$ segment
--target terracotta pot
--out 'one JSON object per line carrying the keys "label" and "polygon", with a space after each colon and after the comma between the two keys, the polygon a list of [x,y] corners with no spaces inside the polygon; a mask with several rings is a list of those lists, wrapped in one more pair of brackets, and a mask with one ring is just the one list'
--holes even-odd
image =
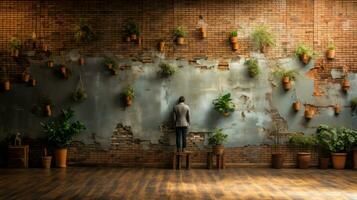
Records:
{"label": "terracotta pot", "polygon": [[226,117],[230,116],[230,112],[226,112],[222,113],[224,117]]}
{"label": "terracotta pot", "polygon": [[22,77],[22,80],[27,83],[28,82],[30,81],[30,74],[28,73],[24,73]]}
{"label": "terracotta pot", "polygon": [[327,59],[334,59],[335,57],[335,50],[328,50],[327,49],[326,54]]}
{"label": "terracotta pot", "polygon": [[112,68],[111,71],[113,76],[114,75],[118,75],[119,74],[119,70],[116,70]]}
{"label": "terracotta pot", "polygon": [[66,67],[62,65],[60,68],[60,71],[62,75],[66,77],[67,75],[67,68]]}
{"label": "terracotta pot", "polygon": [[302,63],[306,65],[307,64],[308,64],[311,58],[311,57],[306,54],[306,53],[304,53],[300,55],[300,59]]}
{"label": "terracotta pot", "polygon": [[51,167],[52,156],[43,156],[42,159],[42,164],[43,168],[50,169],[48,168],[52,168]]}
{"label": "terracotta pot", "polygon": [[8,80],[7,80],[3,82],[3,86],[5,91],[10,91],[11,89],[11,82]]}
{"label": "terracotta pot", "polygon": [[132,105],[132,98],[128,96],[126,98],[126,104],[128,107]]}
{"label": "terracotta pot", "polygon": [[185,38],[183,37],[177,37],[176,40],[177,44],[182,45],[184,44],[185,40]]}
{"label": "terracotta pot", "polygon": [[31,79],[31,86],[34,87],[35,87],[37,83],[36,79]]}
{"label": "terracotta pot", "polygon": [[331,153],[332,160],[332,164],[334,169],[344,169],[345,167],[346,160],[347,154],[348,153]]}
{"label": "terracotta pot", "polygon": [[44,44],[42,46],[42,50],[45,52],[49,51],[48,50],[48,45]]}
{"label": "terracotta pot", "polygon": [[237,44],[238,42],[238,37],[234,36],[236,37],[230,37],[230,40],[231,44]]}
{"label": "terracotta pot", "polygon": [[291,85],[291,81],[289,77],[285,76],[284,76],[282,80],[284,90],[288,91],[289,90],[290,90],[292,86]]}
{"label": "terracotta pot", "polygon": [[304,115],[307,120],[309,120],[313,118],[315,114],[315,111],[312,109],[305,109]]}
{"label": "terracotta pot", "polygon": [[54,61],[48,61],[47,64],[49,68],[53,68],[54,64]]}
{"label": "terracotta pot", "polygon": [[126,42],[130,42],[131,41],[131,37],[129,36],[128,35],[125,39]]}
{"label": "terracotta pot", "polygon": [[272,168],[279,169],[281,169],[283,166],[284,158],[283,154],[279,153],[275,153],[273,154],[272,155]]}
{"label": "terracotta pot", "polygon": [[337,103],[334,107],[334,109],[335,115],[339,115],[341,111],[341,106],[338,104]]}
{"label": "terracotta pot", "polygon": [[298,152],[297,156],[298,166],[301,169],[305,169],[309,168],[311,157],[311,153],[303,152]]}
{"label": "terracotta pot", "polygon": [[239,47],[238,43],[232,43],[232,49],[233,51],[237,51]]}
{"label": "terracotta pot", "polygon": [[357,149],[353,149],[353,168],[356,169],[357,169]]}
{"label": "terracotta pot", "polygon": [[56,167],[62,168],[66,168],[67,167],[66,162],[67,164],[67,149],[65,148],[60,148],[55,150],[55,155]]}
{"label": "terracotta pot", "polygon": [[350,84],[349,80],[345,79],[344,79],[341,84],[342,88],[343,91],[346,92],[350,89]]}
{"label": "terracotta pot", "polygon": [[135,34],[131,34],[130,36],[130,40],[133,41],[137,40],[137,35]]}
{"label": "terracotta pot", "polygon": [[207,36],[207,32],[205,28],[201,27],[199,29],[201,37],[202,38],[206,38]]}
{"label": "terracotta pot", "polygon": [[327,157],[320,157],[319,160],[319,168],[322,169],[328,169],[329,162],[329,158]]}
{"label": "terracotta pot", "polygon": [[299,111],[301,108],[301,103],[299,101],[295,101],[297,102],[294,102],[292,106],[295,112],[296,110],[296,112]]}
{"label": "terracotta pot", "polygon": [[107,63],[107,68],[108,70],[112,70],[113,68],[112,69],[113,65],[114,64],[109,63],[108,65]]}
{"label": "terracotta pot", "polygon": [[260,52],[262,53],[266,53],[267,49],[267,46],[266,45],[262,45],[260,48]]}
{"label": "terracotta pot", "polygon": [[15,49],[11,51],[11,56],[15,57],[19,57],[19,49]]}
{"label": "terracotta pot", "polygon": [[164,41],[160,41],[158,45],[158,50],[161,52],[163,52],[165,47],[165,42]]}
{"label": "terracotta pot", "polygon": [[142,37],[138,37],[136,41],[136,42],[140,47],[142,43]]}
{"label": "terracotta pot", "polygon": [[224,151],[224,146],[222,145],[215,145],[213,146],[212,147],[212,152],[217,155],[217,154],[222,155]]}
{"label": "terracotta pot", "polygon": [[45,108],[45,112],[46,116],[50,117],[51,115],[52,117],[52,112],[51,105],[46,105]]}
{"label": "terracotta pot", "polygon": [[84,65],[85,64],[85,60],[82,56],[81,59],[80,57],[78,61],[79,65]]}

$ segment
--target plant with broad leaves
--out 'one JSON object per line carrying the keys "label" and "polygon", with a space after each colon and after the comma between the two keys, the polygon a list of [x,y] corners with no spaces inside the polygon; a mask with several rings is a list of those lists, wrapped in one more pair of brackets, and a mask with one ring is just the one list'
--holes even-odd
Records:
{"label": "plant with broad leaves", "polygon": [[223,129],[220,129],[216,128],[213,132],[209,134],[208,141],[209,144],[213,146],[218,145],[222,145],[227,139],[228,135],[223,133]]}
{"label": "plant with broad leaves", "polygon": [[232,101],[231,94],[229,93],[222,95],[218,97],[219,98],[213,100],[214,109],[220,113],[223,114],[228,114],[235,111],[235,105]]}

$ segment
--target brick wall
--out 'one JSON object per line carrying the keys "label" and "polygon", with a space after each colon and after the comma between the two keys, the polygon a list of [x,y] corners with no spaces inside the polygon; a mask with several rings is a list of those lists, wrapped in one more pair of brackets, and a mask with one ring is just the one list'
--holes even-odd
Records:
{"label": "brick wall", "polygon": [[[155,52],[159,38],[165,38],[167,44],[165,55],[172,58],[182,57],[188,59],[200,56],[223,59],[236,57],[240,55],[248,55],[253,50],[249,38],[252,28],[256,25],[262,23],[267,24],[277,37],[277,47],[270,49],[266,55],[270,59],[292,56],[294,49],[298,43],[305,43],[321,53],[316,62],[321,66],[317,70],[315,83],[330,81],[340,81],[331,79],[330,71],[334,68],[344,68],[352,72],[357,72],[357,52],[357,2],[353,0],[204,0],[155,0],[107,1],[103,0],[49,1],[22,1],[2,0],[0,4],[0,47],[1,65],[6,66],[9,73],[16,78],[24,69],[23,65],[18,65],[9,57],[8,42],[12,36],[18,37],[24,45],[23,52],[29,51],[32,47],[31,38],[32,32],[36,32],[38,43],[43,43],[49,45],[50,50],[56,54],[73,49],[80,49],[82,53],[88,56],[93,56],[111,53],[127,56],[135,56]],[[168,152],[171,148],[164,139],[161,144],[152,144],[137,140],[128,132],[122,130],[113,133],[112,144],[109,150],[104,150],[95,143],[91,145],[83,145],[77,142],[70,149],[70,161],[75,164],[131,165],[130,166],[144,165],[164,166],[168,165],[169,156]],[[264,166],[270,164],[270,157],[271,147],[263,146],[242,147],[227,149],[227,165],[251,165]],[[73,33],[75,24],[79,23],[80,18],[87,19],[99,36],[99,40],[87,46],[79,45],[73,42]],[[128,20],[133,20],[139,24],[142,34],[142,44],[128,43],[124,41],[123,27]],[[173,42],[172,31],[179,25],[185,26],[189,33],[184,46],[178,46]],[[234,53],[227,41],[229,32],[234,29],[242,30],[239,35],[240,49]],[[323,57],[327,44],[332,39],[337,47],[337,59],[329,62]],[[191,149],[195,150],[194,163],[201,166],[205,161],[205,147],[197,148],[193,145]],[[208,26],[208,37],[202,40],[198,35],[197,26],[200,15]],[[288,163],[294,163],[295,150],[288,147],[283,147]],[[190,141],[196,135],[192,132]]]}

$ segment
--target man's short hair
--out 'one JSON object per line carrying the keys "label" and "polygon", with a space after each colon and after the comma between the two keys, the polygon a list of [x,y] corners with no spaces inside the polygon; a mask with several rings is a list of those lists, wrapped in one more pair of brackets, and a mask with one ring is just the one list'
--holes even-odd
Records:
{"label": "man's short hair", "polygon": [[179,103],[184,102],[185,102],[185,100],[184,96],[180,96],[179,99]]}

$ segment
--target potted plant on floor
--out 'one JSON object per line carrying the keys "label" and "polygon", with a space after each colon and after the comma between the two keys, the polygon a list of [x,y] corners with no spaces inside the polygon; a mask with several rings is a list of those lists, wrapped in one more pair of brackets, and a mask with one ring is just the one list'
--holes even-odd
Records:
{"label": "potted plant on floor", "polygon": [[238,43],[238,31],[236,30],[234,30],[230,32],[230,37],[229,37],[231,45],[232,45],[232,50],[236,51],[236,49],[237,51],[239,46]]}
{"label": "potted plant on floor", "polygon": [[45,123],[40,123],[44,131],[47,135],[49,142],[56,146],[55,152],[56,166],[58,167],[65,168],[67,165],[67,147],[72,143],[74,136],[78,135],[85,129],[85,125],[78,121],[73,121],[74,115],[74,111],[70,108],[62,110],[62,112],[58,119]]}
{"label": "potted plant on floor", "polygon": [[335,58],[335,53],[336,47],[334,43],[333,42],[329,42],[328,45],[327,49],[326,54],[327,59],[330,59],[331,60]]}
{"label": "potted plant on floor", "polygon": [[[314,136],[301,134],[302,133],[296,133],[298,134],[294,134],[289,137],[289,144],[290,144],[296,147],[302,147],[311,149],[312,147],[316,145],[316,139]],[[297,164],[300,169],[305,169],[309,168],[310,164],[311,156],[311,152],[298,152],[297,155]]]}
{"label": "potted plant on floor", "polygon": [[291,89],[292,85],[292,81],[296,80],[296,78],[299,73],[295,70],[290,70],[280,69],[275,72],[275,73],[278,77],[282,78],[282,84],[285,91],[287,91]]}
{"label": "potted plant on floor", "polygon": [[160,69],[159,74],[161,77],[166,78],[170,77],[175,74],[176,70],[175,69],[171,64],[164,62],[159,65]]}
{"label": "potted plant on floor", "polygon": [[129,107],[132,105],[132,100],[133,100],[135,95],[134,90],[132,87],[130,87],[126,89],[123,94],[124,94],[126,106]]}
{"label": "potted plant on floor", "polygon": [[131,41],[136,41],[139,37],[141,33],[138,24],[132,21],[129,21],[125,26],[124,33],[125,31],[126,37],[126,41],[130,42]]}
{"label": "potted plant on floor", "polygon": [[331,153],[330,150],[330,134],[323,131],[331,131],[328,126],[322,125],[317,129],[316,140],[317,146],[320,151],[319,160],[319,168],[322,169],[328,169],[329,163],[329,157]]}
{"label": "potted plant on floor", "polygon": [[245,61],[245,65],[249,66],[248,67],[248,72],[249,76],[253,78],[257,77],[260,73],[260,69],[259,67],[258,60],[254,58],[250,58],[252,59],[249,59]]}
{"label": "potted plant on floor", "polygon": [[183,45],[185,42],[185,37],[187,36],[187,32],[184,27],[180,26],[178,26],[174,31],[174,36],[177,44],[179,45]]}
{"label": "potted plant on floor", "polygon": [[208,138],[208,142],[212,147],[212,151],[215,155],[219,154],[219,155],[223,154],[224,150],[224,148],[223,144],[227,139],[228,135],[224,134],[222,130],[223,129],[218,129],[216,128],[213,133],[210,133]]}
{"label": "potted plant on floor", "polygon": [[300,60],[304,65],[307,65],[316,53],[309,47],[303,44],[299,44],[296,50],[295,49],[295,54]]}
{"label": "potted plant on floor", "polygon": [[226,117],[230,115],[230,113],[234,112],[235,110],[235,105],[232,101],[231,94],[229,93],[222,95],[218,97],[219,98],[213,100],[214,109],[221,114]]}
{"label": "potted plant on floor", "polygon": [[9,46],[11,51],[11,56],[14,57],[18,57],[20,53],[21,46],[21,42],[15,37],[12,37],[9,42]]}
{"label": "potted plant on floor", "polygon": [[263,25],[262,25],[255,27],[255,28],[251,36],[251,39],[254,47],[258,49],[260,49],[261,53],[265,53],[267,48],[273,46],[275,46],[275,37],[272,33],[268,31],[268,27]]}
{"label": "potted plant on floor", "polygon": [[280,132],[276,125],[274,125],[274,129],[271,130],[269,134],[269,140],[270,138],[273,142],[272,158],[272,168],[276,169],[280,169],[283,167],[284,159],[284,154],[280,152],[280,147],[282,143],[283,135],[284,134]]}

